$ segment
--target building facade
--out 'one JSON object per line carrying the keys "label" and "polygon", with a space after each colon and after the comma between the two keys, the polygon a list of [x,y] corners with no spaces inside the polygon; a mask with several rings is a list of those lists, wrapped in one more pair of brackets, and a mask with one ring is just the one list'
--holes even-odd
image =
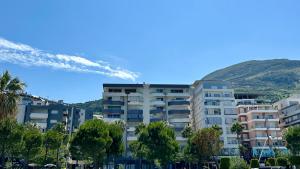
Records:
{"label": "building facade", "polygon": [[286,151],[286,147],[284,145],[282,138],[282,134],[281,130],[279,126],[279,114],[277,110],[273,108],[273,106],[269,104],[259,104],[253,99],[248,99],[243,101],[241,100],[238,101],[237,109],[239,122],[243,125],[243,131],[241,137],[243,145],[249,150],[251,150],[251,157],[259,157],[261,153],[263,158],[270,157],[274,157],[275,153],[274,150],[276,149],[282,151]]}
{"label": "building facade", "polygon": [[231,132],[231,127],[233,123],[237,121],[237,113],[235,110],[235,104],[234,91],[229,83],[221,81],[197,81],[193,84],[192,105],[191,103],[192,111],[192,125],[194,129],[198,129],[210,127],[217,125],[222,128],[222,133],[221,139],[224,144],[222,155],[236,155],[239,153],[238,148],[237,135]]}
{"label": "building facade", "polygon": [[274,104],[275,110],[276,108],[279,112],[280,116],[280,124],[281,128],[286,128],[292,126],[299,126],[300,124],[300,95],[294,95],[290,97],[279,101]]}
{"label": "building facade", "polygon": [[31,123],[36,125],[41,131],[45,131],[52,128],[56,123],[61,123],[65,125],[67,131],[72,132],[80,126],[85,120],[92,119],[92,116],[86,113],[85,114],[85,110],[73,107],[63,103],[62,101],[54,102],[56,101],[51,101],[38,97],[27,95],[22,95],[19,100],[18,105],[17,121],[22,124],[27,123]]}
{"label": "building facade", "polygon": [[121,120],[126,123],[126,139],[127,146],[130,141],[138,140],[135,134],[135,127],[140,123],[149,124],[150,122],[161,121],[166,121],[175,131],[177,141],[183,145],[187,140],[181,136],[181,131],[190,123],[190,85],[162,84],[103,84],[103,119],[109,122]]}

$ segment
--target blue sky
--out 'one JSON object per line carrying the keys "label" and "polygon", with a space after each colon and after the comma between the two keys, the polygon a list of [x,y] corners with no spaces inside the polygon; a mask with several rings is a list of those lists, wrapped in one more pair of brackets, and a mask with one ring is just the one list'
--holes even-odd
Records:
{"label": "blue sky", "polygon": [[190,83],[217,69],[248,60],[281,58],[300,59],[300,1],[294,0],[281,1],[271,0],[228,0],[224,1],[176,0],[113,0],[109,1],[95,0],[50,0],[46,1],[34,0],[0,0],[0,71],[9,70],[12,74],[17,76],[27,83],[27,91],[32,94],[55,99],[62,99],[68,102],[80,102],[101,98],[102,83],[106,82],[115,83]]}

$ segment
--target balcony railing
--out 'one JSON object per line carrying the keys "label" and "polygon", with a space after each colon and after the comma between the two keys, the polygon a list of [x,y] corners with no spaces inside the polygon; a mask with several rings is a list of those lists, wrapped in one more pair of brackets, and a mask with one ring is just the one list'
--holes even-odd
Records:
{"label": "balcony railing", "polygon": [[168,114],[189,114],[190,112],[190,110],[170,110],[169,109]]}
{"label": "balcony railing", "polygon": [[103,104],[112,105],[124,105],[124,102],[122,101],[117,101],[107,100],[103,100]]}
{"label": "balcony railing", "polygon": [[153,109],[151,110],[150,111],[151,115],[152,114],[165,113],[167,111],[160,109]]}
{"label": "balcony railing", "polygon": [[164,119],[162,118],[156,118],[152,117],[154,118],[150,118],[150,122],[154,122],[161,121]]}
{"label": "balcony railing", "polygon": [[169,106],[174,105],[188,105],[191,103],[188,101],[169,101],[168,104]]}
{"label": "balcony railing", "polygon": [[123,114],[124,112],[124,110],[120,109],[105,109],[104,108],[103,113],[111,114],[109,113],[117,113],[115,114],[119,113],[117,114]]}
{"label": "balcony railing", "polygon": [[139,109],[130,109],[129,111],[128,109],[128,114],[143,114],[143,110]]}

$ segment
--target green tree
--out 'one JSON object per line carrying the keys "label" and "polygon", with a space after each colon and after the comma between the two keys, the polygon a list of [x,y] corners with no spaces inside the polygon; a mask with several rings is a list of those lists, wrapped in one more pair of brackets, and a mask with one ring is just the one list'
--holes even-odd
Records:
{"label": "green tree", "polygon": [[194,133],[193,136],[188,139],[188,143],[185,149],[185,153],[190,155],[197,159],[198,163],[199,164],[209,160],[210,157],[218,155],[222,147],[222,143],[220,139],[221,133],[217,130],[213,128],[203,128]]}
{"label": "green tree", "polygon": [[175,159],[176,155],[178,152],[179,147],[177,142],[176,141],[175,134],[173,130],[164,122],[153,122],[148,125],[140,130],[138,136],[138,141],[140,142],[141,146],[145,146],[146,151],[146,157],[149,161],[153,162],[158,161],[160,165],[164,168],[166,168],[168,163]]}
{"label": "green tree", "polygon": [[8,117],[12,117],[16,114],[17,108],[17,103],[19,96],[20,93],[22,93],[25,86],[26,85],[17,78],[12,78],[8,71],[5,71],[0,78],[0,119],[6,118]]}
{"label": "green tree", "polygon": [[4,160],[6,157],[10,157],[12,158],[20,153],[19,152],[16,148],[20,148],[22,144],[23,132],[23,128],[14,120],[7,118],[0,120],[0,164],[4,165]]}
{"label": "green tree", "polygon": [[28,163],[39,155],[41,149],[42,143],[43,138],[41,133],[39,129],[38,129],[34,126],[28,124],[25,127],[23,139],[24,143],[24,149],[22,152],[25,159],[27,163]]}
{"label": "green tree", "polygon": [[182,133],[182,137],[187,138],[191,137],[193,135],[193,131],[191,127],[190,126],[186,126],[182,132],[181,135]]}
{"label": "green tree", "polygon": [[287,143],[287,147],[294,156],[299,156],[300,154],[300,126],[296,126],[298,127],[290,127],[285,130],[284,135],[284,139],[285,139]]}
{"label": "green tree", "polygon": [[112,140],[109,135],[109,130],[106,123],[104,121],[95,119],[94,120],[90,120],[85,122],[74,135],[71,141],[70,151],[73,158],[74,157],[79,158],[90,159],[93,161],[94,167],[98,169],[103,162],[104,158],[102,157],[105,157],[107,148],[112,144]]}
{"label": "green tree", "polygon": [[49,163],[50,161],[46,158],[48,158],[49,151],[56,151],[56,164],[58,164],[58,157],[59,149],[61,146],[63,139],[63,134],[55,130],[51,129],[52,130],[48,130],[44,135],[44,142],[45,152],[44,161],[45,163]]}
{"label": "green tree", "polygon": [[110,156],[114,157],[113,158],[113,161],[115,161],[115,158],[120,155],[124,152],[123,136],[123,132],[124,132],[122,124],[115,122],[117,123],[114,123],[108,124],[109,136],[111,138],[112,142],[106,149],[107,160],[109,161]]}

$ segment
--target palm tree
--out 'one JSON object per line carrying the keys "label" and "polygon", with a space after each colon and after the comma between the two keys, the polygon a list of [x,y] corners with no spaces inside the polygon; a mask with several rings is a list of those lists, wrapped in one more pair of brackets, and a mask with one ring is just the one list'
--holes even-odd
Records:
{"label": "palm tree", "polygon": [[232,124],[231,131],[232,133],[236,133],[237,134],[237,138],[240,152],[240,154],[245,151],[243,146],[241,144],[241,136],[243,129],[243,127],[240,123],[236,122]]}
{"label": "palm tree", "polygon": [[236,133],[237,134],[237,138],[240,142],[241,137],[240,137],[242,133],[243,129],[243,127],[240,123],[236,122],[232,124],[231,131],[232,133]]}
{"label": "palm tree", "polygon": [[16,115],[17,108],[17,104],[19,97],[20,94],[22,93],[25,86],[25,83],[21,82],[18,78],[12,78],[8,71],[5,71],[0,78],[0,119],[3,119],[9,117],[14,117],[15,113]]}

